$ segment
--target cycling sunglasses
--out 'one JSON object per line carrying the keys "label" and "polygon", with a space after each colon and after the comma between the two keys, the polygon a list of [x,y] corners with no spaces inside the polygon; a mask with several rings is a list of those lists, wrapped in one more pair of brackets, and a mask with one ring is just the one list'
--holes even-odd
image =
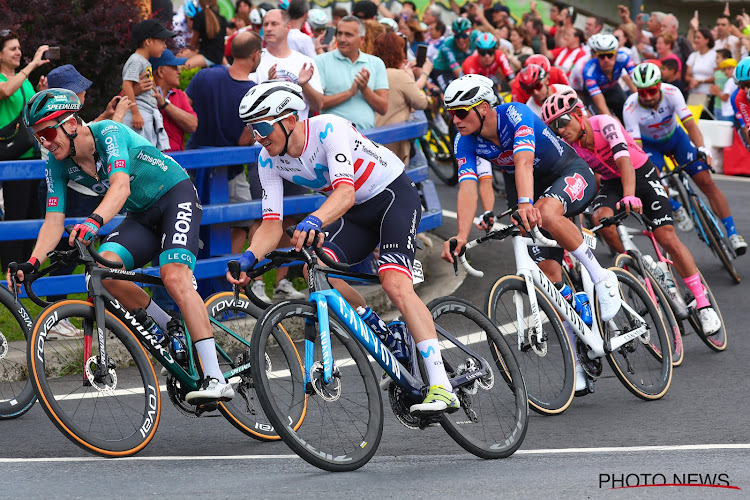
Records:
{"label": "cycling sunglasses", "polygon": [[489,56],[487,55],[493,56],[495,55],[496,49],[477,49],[479,56]]}
{"label": "cycling sunglasses", "polygon": [[266,138],[273,132],[274,128],[274,124],[286,118],[290,114],[286,114],[277,118],[269,121],[263,121],[252,123],[246,123],[247,128],[251,130],[256,138]]}
{"label": "cycling sunglasses", "polygon": [[41,146],[45,140],[51,142],[55,140],[57,136],[57,130],[62,124],[71,119],[75,115],[71,114],[66,118],[59,122],[58,124],[44,128],[33,134],[36,140],[37,140]]}
{"label": "cycling sunglasses", "polygon": [[637,91],[639,96],[648,98],[649,97],[653,97],[659,94],[660,90],[660,86],[655,86],[657,87],[653,87],[645,89],[638,89]]}
{"label": "cycling sunglasses", "polygon": [[469,37],[471,32],[469,31],[466,32],[454,34],[454,37],[460,39],[465,39]]}
{"label": "cycling sunglasses", "polygon": [[600,53],[596,55],[600,60],[603,59],[610,59],[614,58],[616,54],[614,53]]}
{"label": "cycling sunglasses", "polygon": [[522,87],[527,93],[531,93],[531,92],[540,90],[542,89],[544,84],[541,82],[537,82],[537,83],[533,85],[528,87],[522,85]]}
{"label": "cycling sunglasses", "polygon": [[451,117],[458,117],[460,120],[464,120],[469,114],[470,110],[474,108],[484,101],[477,102],[473,105],[465,107],[458,107],[452,108],[447,110]]}
{"label": "cycling sunglasses", "polygon": [[556,132],[561,128],[565,127],[570,123],[572,119],[569,113],[558,117],[553,120],[549,123],[549,127]]}

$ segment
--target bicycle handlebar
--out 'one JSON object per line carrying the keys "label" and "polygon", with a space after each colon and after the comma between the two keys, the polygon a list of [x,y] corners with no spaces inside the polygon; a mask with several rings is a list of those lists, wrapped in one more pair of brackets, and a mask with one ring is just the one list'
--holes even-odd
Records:
{"label": "bicycle handlebar", "polygon": [[[662,175],[662,178],[666,178],[670,176],[678,175],[680,173],[695,162],[700,161],[706,156],[699,152],[695,159],[687,163],[680,165],[675,166],[675,168],[671,171]],[[709,169],[713,172],[715,172],[713,168],[709,166]]]}

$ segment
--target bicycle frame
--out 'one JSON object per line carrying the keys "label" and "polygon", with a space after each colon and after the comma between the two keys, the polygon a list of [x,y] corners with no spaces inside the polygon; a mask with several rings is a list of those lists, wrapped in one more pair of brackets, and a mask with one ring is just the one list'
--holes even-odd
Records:
{"label": "bicycle frame", "polygon": [[[691,217],[701,240],[708,246],[710,246],[709,239],[706,233],[708,229],[703,227],[697,215],[698,207],[708,216],[709,221],[721,236],[721,238],[725,238],[726,236],[721,225],[717,223],[715,214],[704,202],[692,187],[689,176],[682,171],[677,174],[677,182],[683,186],[687,195],[686,200],[689,206]],[[693,199],[697,200],[699,207],[695,206]],[[730,247],[730,252],[734,253]]]}

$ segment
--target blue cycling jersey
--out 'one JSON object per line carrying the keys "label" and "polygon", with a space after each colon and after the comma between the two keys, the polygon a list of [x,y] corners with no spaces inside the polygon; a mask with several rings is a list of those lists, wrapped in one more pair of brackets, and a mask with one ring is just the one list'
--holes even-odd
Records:
{"label": "blue cycling jersey", "polygon": [[629,55],[622,50],[618,50],[612,75],[612,79],[608,78],[601,69],[598,58],[594,57],[585,64],[583,74],[586,89],[592,97],[599,94],[603,91],[609,90],[618,85],[618,80],[622,75],[625,70],[629,76],[633,72],[635,65]]}
{"label": "blue cycling jersey", "polygon": [[477,180],[479,176],[477,169],[477,157],[486,159],[499,169],[510,174],[515,174],[514,153],[528,151],[534,154],[534,173],[554,172],[578,157],[574,150],[567,144],[556,136],[548,126],[524,104],[514,102],[500,105],[495,108],[497,116],[497,130],[500,146],[478,135],[456,136],[454,143],[455,154],[459,168],[459,182],[466,180]]}

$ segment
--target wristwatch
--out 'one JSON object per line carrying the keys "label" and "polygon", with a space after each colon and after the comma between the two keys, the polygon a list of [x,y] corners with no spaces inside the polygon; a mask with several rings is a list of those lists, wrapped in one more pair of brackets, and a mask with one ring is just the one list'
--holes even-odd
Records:
{"label": "wristwatch", "polygon": [[158,106],[158,109],[162,110],[166,108],[167,106],[171,104],[171,102],[167,97],[166,99],[165,97],[164,102],[162,105]]}

